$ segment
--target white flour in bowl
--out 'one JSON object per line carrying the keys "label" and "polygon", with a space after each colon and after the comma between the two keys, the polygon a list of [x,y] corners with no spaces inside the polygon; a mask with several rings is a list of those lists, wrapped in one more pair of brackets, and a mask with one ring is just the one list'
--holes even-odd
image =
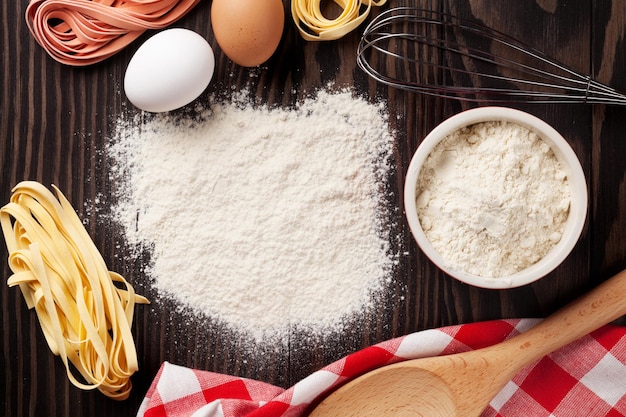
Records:
{"label": "white flour in bowl", "polygon": [[509,122],[483,122],[454,132],[439,143],[428,156],[418,178],[416,189],[416,204],[421,226],[432,245],[452,267],[476,275],[490,278],[506,276],[519,271],[539,261],[560,241],[568,215],[571,198],[566,174],[549,145],[525,127]]}
{"label": "white flour in bowl", "polygon": [[390,278],[395,256],[390,253],[388,218],[384,213],[385,185],[391,163],[392,139],[383,105],[370,104],[348,92],[330,93],[323,91],[290,110],[253,106],[245,100],[214,104],[197,120],[163,115],[119,124],[117,136],[111,141],[108,152],[116,162],[113,180],[120,182],[118,201],[113,213],[124,227],[128,244],[150,250],[153,263],[147,271],[158,291],[175,299],[182,305],[221,321],[258,339],[283,334],[293,328],[324,329],[365,308]]}

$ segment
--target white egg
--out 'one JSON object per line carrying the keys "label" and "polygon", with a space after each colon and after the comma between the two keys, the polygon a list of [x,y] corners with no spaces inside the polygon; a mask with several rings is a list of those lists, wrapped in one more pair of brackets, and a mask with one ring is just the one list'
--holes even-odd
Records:
{"label": "white egg", "polygon": [[126,96],[131,103],[140,109],[151,112],[161,112],[170,111],[181,107],[193,101],[207,88],[213,75],[215,64],[214,54],[210,45],[200,34],[187,29],[175,28],[162,31],[153,36],[140,46],[131,59],[127,67],[124,80],[124,88]]}

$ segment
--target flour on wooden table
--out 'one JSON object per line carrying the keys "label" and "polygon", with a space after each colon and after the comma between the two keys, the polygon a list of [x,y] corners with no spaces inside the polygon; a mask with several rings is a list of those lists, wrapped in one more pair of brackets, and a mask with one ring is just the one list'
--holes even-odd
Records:
{"label": "flour on wooden table", "polygon": [[108,151],[116,161],[114,179],[119,182],[119,202],[114,209],[115,216],[124,227],[128,244],[151,251],[153,263],[147,271],[158,291],[175,299],[184,306],[219,320],[258,339],[287,332],[293,326],[320,330],[337,325],[344,318],[358,312],[369,304],[373,293],[380,290],[389,279],[395,258],[391,253],[384,209],[385,183],[390,167],[393,140],[383,106],[370,104],[348,92],[331,93],[322,91],[314,98],[307,99],[292,110],[254,106],[243,100],[214,104],[197,120],[161,115],[119,124],[117,136],[111,140]]}

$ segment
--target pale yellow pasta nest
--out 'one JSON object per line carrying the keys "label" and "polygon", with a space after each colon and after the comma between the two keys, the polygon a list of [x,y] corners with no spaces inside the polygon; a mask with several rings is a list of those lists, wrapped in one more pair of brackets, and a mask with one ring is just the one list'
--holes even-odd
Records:
{"label": "pale yellow pasta nest", "polygon": [[[71,383],[82,389],[98,389],[107,396],[119,400],[127,399],[132,386],[130,376],[139,369],[131,328],[135,303],[149,303],[144,297],[136,295],[131,285],[120,275],[108,270],[103,259],[71,205],[61,192],[53,186],[57,197],[39,182],[25,181],[15,187],[9,203],[0,210],[0,220],[9,255],[9,264],[13,274],[8,280],[8,286],[19,286],[29,308],[35,308],[44,335],[52,352],[61,357]],[[81,375],[82,381],[75,376],[75,371]]]}
{"label": "pale yellow pasta nest", "polygon": [[320,41],[335,40],[341,38],[355,29],[364,21],[369,14],[372,6],[381,6],[385,4],[387,0],[333,0],[342,9],[342,13],[335,18],[329,19],[324,16],[320,8],[321,0],[292,0],[291,5],[292,17],[301,35],[305,40],[312,41]]}

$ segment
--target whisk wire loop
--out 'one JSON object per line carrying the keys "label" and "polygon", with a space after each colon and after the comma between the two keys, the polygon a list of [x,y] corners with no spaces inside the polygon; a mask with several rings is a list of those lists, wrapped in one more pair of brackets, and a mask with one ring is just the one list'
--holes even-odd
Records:
{"label": "whisk wire loop", "polygon": [[555,102],[566,103],[574,102],[612,104],[626,104],[626,96],[611,88],[573,70],[535,49],[480,23],[459,18],[443,12],[412,7],[397,7],[383,12],[373,19],[365,29],[357,50],[357,63],[362,70],[379,82],[392,87],[442,97],[473,101],[506,102],[519,101],[541,103]]}

